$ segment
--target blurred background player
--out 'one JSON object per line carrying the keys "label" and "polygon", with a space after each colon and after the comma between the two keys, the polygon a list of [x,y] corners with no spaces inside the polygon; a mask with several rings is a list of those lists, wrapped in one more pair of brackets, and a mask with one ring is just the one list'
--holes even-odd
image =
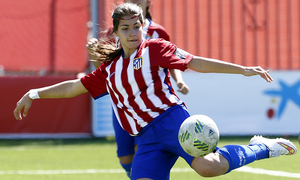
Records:
{"label": "blurred background player", "polygon": [[[113,125],[115,134],[115,138],[117,149],[117,155],[120,161],[121,165],[126,172],[127,176],[130,177],[131,167],[132,162],[135,152],[137,148],[137,144],[138,138],[131,136],[122,128],[118,122],[114,113],[113,114]],[[143,11],[144,22],[143,33],[143,39],[153,39],[162,38],[170,42],[170,37],[164,27],[154,22],[152,18],[150,10],[151,0],[124,0],[125,3],[131,3],[139,5]],[[176,69],[169,69],[170,73],[172,77],[176,83],[179,91],[183,94],[187,94],[189,92],[189,88],[183,80],[182,75],[180,70]],[[111,26],[111,28],[105,32],[105,36],[109,37],[111,42],[119,43],[118,37],[114,36]],[[94,59],[97,61],[92,61],[96,68],[100,67],[101,63],[95,59],[93,55],[95,53],[93,48],[88,48],[92,46],[88,46],[87,50],[88,49],[90,53],[92,60]],[[90,44],[98,44],[98,40],[94,38],[90,40]]]}

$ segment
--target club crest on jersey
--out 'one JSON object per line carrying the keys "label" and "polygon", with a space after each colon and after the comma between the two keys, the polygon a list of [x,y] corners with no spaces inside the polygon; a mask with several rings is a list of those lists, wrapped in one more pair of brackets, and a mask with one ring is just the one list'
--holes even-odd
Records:
{"label": "club crest on jersey", "polygon": [[143,61],[142,57],[138,57],[138,58],[133,59],[133,68],[136,70],[140,69],[142,66]]}

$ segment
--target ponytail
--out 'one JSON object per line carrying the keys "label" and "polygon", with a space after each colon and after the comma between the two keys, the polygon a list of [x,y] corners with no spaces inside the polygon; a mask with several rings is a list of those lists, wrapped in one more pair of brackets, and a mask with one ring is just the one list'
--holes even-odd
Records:
{"label": "ponytail", "polygon": [[110,61],[115,58],[121,55],[122,51],[122,48],[118,48],[116,41],[115,43],[115,38],[113,34],[111,33],[107,34],[107,32],[106,31],[106,36],[102,36],[98,41],[98,44],[95,45],[94,50],[95,51],[90,54],[94,57],[93,59],[102,63]]}
{"label": "ponytail", "polygon": [[152,20],[152,16],[149,9],[150,9],[149,5],[146,9],[146,18],[150,19],[151,20]]}

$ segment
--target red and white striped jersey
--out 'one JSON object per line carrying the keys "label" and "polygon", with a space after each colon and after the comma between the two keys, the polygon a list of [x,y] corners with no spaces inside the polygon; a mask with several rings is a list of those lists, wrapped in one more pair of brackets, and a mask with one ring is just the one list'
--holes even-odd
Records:
{"label": "red and white striped jersey", "polygon": [[153,39],[162,38],[168,41],[170,41],[170,37],[168,33],[167,32],[164,27],[156,23],[150,19],[148,19],[149,23],[147,26],[144,26],[143,31],[143,35],[144,39]]}
{"label": "red and white striped jersey", "polygon": [[137,135],[141,129],[166,110],[173,105],[182,104],[183,102],[178,98],[173,89],[170,81],[170,77],[168,69],[179,69],[183,71],[186,69],[186,65],[189,63],[193,56],[181,50],[175,45],[162,39],[151,39],[149,40],[144,40],[136,51],[132,54],[130,58],[126,59],[120,56],[107,63],[103,63],[98,69],[82,78],[81,81],[82,83],[95,100],[96,99],[108,93],[109,93],[112,103],[113,109],[120,124],[127,132],[133,135]]}

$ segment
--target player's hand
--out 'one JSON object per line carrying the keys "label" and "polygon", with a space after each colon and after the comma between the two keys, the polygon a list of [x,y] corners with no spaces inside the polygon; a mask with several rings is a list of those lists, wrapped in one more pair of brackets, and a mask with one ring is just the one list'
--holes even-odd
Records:
{"label": "player's hand", "polygon": [[247,67],[245,71],[245,74],[243,75],[248,76],[259,75],[268,82],[272,82],[273,80],[271,76],[269,74],[269,70],[265,70],[259,66],[255,67]]}
{"label": "player's hand", "polygon": [[26,117],[29,109],[31,106],[33,100],[29,97],[29,93],[26,93],[17,103],[16,107],[13,112],[16,119],[17,120],[22,120],[22,110],[24,109],[23,113],[23,117]]}
{"label": "player's hand", "polygon": [[184,82],[181,82],[177,83],[177,85],[179,89],[178,91],[185,95],[186,94],[189,92],[189,88]]}
{"label": "player's hand", "polygon": [[100,59],[99,58],[100,54],[96,52],[97,47],[99,43],[97,39],[95,38],[93,38],[89,40],[86,46],[88,51],[89,51],[91,58],[91,59],[96,61]]}
{"label": "player's hand", "polygon": [[97,46],[98,42],[99,43],[97,39],[95,38],[93,38],[89,40],[86,46],[89,51],[94,51],[94,50]]}

